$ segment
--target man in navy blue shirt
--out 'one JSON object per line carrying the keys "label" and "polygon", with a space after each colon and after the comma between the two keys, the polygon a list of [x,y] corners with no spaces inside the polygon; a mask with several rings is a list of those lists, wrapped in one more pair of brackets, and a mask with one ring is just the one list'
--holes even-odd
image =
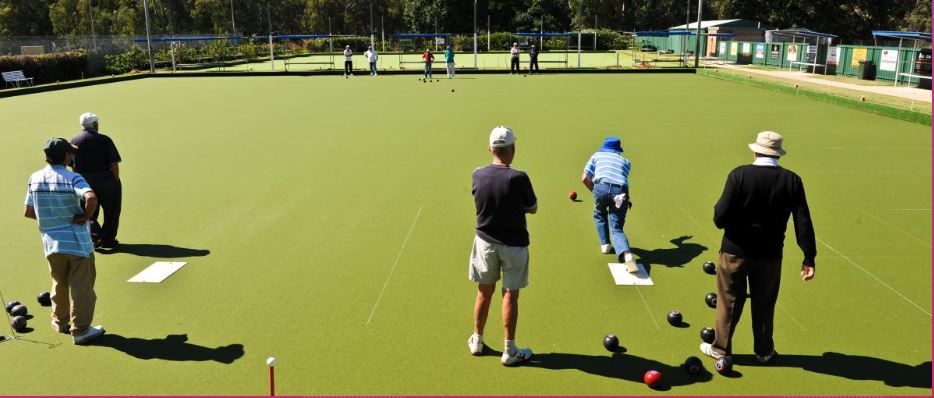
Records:
{"label": "man in navy blue shirt", "polygon": [[[120,179],[119,164],[122,159],[111,137],[99,133],[99,117],[92,113],[83,113],[79,120],[84,129],[71,139],[71,144],[78,148],[74,158],[73,167],[74,171],[82,175],[97,195],[100,204],[91,217],[91,231],[95,247],[111,249],[115,248],[119,242],[116,240],[122,205],[122,184]],[[104,221],[102,226],[97,220],[102,207],[104,212]]]}
{"label": "man in navy blue shirt", "polygon": [[502,365],[510,366],[529,360],[532,355],[531,349],[517,347],[515,337],[518,314],[519,291],[528,285],[529,253],[529,238],[525,215],[537,213],[537,199],[527,173],[510,168],[515,155],[515,137],[510,127],[498,126],[490,134],[489,147],[493,160],[491,164],[474,170],[472,191],[476,207],[477,227],[469,263],[468,276],[470,280],[478,283],[478,292],[474,307],[475,333],[468,339],[468,348],[473,355],[481,355],[484,346],[482,337],[497,280],[502,278],[503,314],[505,348],[501,358]]}

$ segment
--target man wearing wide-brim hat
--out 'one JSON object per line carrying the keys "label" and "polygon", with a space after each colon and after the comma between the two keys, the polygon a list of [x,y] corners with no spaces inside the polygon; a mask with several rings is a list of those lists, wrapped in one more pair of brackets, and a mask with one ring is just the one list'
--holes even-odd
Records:
{"label": "man wearing wide-brim hat", "polygon": [[704,354],[717,359],[731,356],[733,351],[731,339],[745,304],[747,287],[752,298],[752,323],[755,355],[759,363],[766,364],[777,356],[772,336],[774,312],[780,284],[784,237],[789,217],[793,216],[796,240],[803,253],[803,260],[800,273],[802,280],[809,281],[814,277],[816,252],[815,235],[801,178],[793,172],[779,166],[778,159],[787,153],[782,147],[783,137],[778,133],[767,131],[758,134],[756,142],[748,145],[754,154],[754,163],[738,167],[729,174],[723,193],[715,206],[714,224],[724,232],[716,274],[718,295],[716,310],[716,335],[714,343],[702,343],[700,349]]}

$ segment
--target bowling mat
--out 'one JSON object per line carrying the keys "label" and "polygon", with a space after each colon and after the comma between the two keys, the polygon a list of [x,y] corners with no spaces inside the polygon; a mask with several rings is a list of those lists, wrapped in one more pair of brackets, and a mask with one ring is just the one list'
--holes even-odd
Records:
{"label": "bowling mat", "polygon": [[649,286],[655,285],[642,264],[637,264],[639,271],[635,273],[629,273],[624,263],[609,263],[608,265],[611,273],[616,285],[626,285]]}
{"label": "bowling mat", "polygon": [[160,262],[162,261],[154,263],[139,273],[128,280],[128,282],[137,283],[160,283],[188,263],[186,262]]}

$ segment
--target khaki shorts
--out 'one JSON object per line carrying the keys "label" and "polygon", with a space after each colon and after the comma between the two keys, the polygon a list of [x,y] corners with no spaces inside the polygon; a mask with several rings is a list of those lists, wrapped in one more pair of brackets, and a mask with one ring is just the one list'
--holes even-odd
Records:
{"label": "khaki shorts", "polygon": [[469,262],[468,276],[469,280],[482,284],[494,284],[503,277],[502,289],[517,290],[528,286],[529,262],[529,254],[528,247],[509,246],[487,242],[476,235]]}

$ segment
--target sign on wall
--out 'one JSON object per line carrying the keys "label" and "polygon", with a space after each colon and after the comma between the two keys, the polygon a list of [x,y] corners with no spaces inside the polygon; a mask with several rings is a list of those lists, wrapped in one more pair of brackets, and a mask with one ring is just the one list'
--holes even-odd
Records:
{"label": "sign on wall", "polygon": [[838,64],[839,60],[839,52],[837,47],[828,47],[828,52],[827,63],[830,64]]}
{"label": "sign on wall", "polygon": [[798,46],[796,45],[789,45],[787,49],[787,51],[786,60],[791,61],[797,61],[798,59]]}
{"label": "sign on wall", "polygon": [[854,48],[851,59],[851,67],[855,68],[859,66],[859,61],[865,61],[867,57],[868,49],[864,48]]}
{"label": "sign on wall", "polygon": [[765,57],[765,44],[759,43],[757,43],[755,49],[755,58],[760,59],[764,59]]}
{"label": "sign on wall", "polygon": [[896,71],[898,60],[898,55],[899,51],[895,50],[882,50],[879,70],[886,71]]}
{"label": "sign on wall", "polygon": [[722,55],[727,55],[727,42],[720,42],[719,45],[719,53],[722,57]]}
{"label": "sign on wall", "polygon": [[738,43],[736,42],[732,42],[731,45],[731,54],[737,54],[738,52]]}
{"label": "sign on wall", "polygon": [[743,43],[742,52],[742,54],[749,55],[751,52],[752,48],[751,43]]}
{"label": "sign on wall", "polygon": [[806,49],[807,53],[806,54],[806,58],[807,62],[812,63],[816,63],[817,55],[817,46],[813,46],[809,45]]}
{"label": "sign on wall", "polygon": [[781,50],[781,46],[777,44],[773,44],[771,45],[770,46],[770,59],[779,59]]}

